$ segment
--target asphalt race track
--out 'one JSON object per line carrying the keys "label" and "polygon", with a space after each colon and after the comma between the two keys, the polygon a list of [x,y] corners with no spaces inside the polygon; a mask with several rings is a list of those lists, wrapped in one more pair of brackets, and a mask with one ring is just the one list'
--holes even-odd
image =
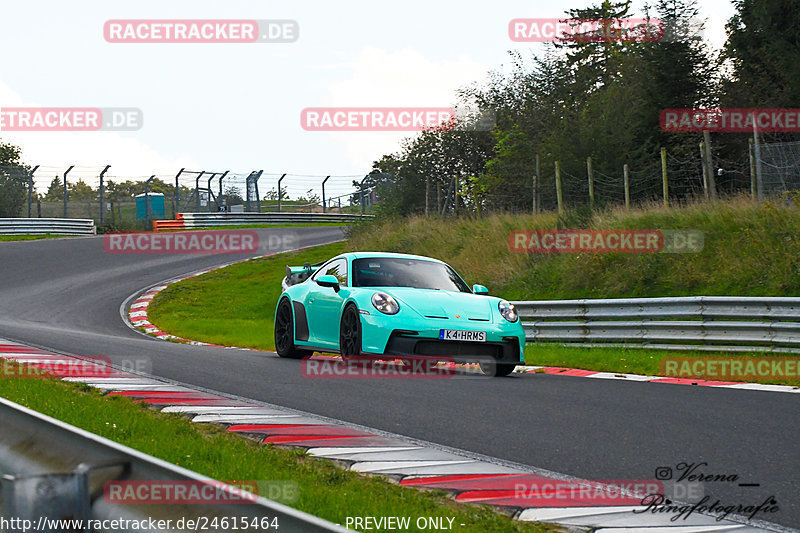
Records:
{"label": "asphalt race track", "polygon": [[[782,511],[760,518],[786,526],[800,527],[800,395],[793,394],[531,374],[494,379],[412,380],[311,380],[301,377],[300,361],[278,359],[272,354],[170,343],[146,337],[130,329],[120,318],[120,305],[134,292],[172,277],[242,258],[234,255],[138,255],[106,254],[101,236],[0,243],[0,336],[67,354],[120,358],[149,357],[154,375],[231,394],[264,401],[544,469],[590,479],[653,479],[658,467],[675,467],[679,463],[709,463],[700,470],[708,474],[738,474],[738,483],[706,483],[706,493],[729,505],[756,505],[774,494]],[[290,236],[293,246],[310,246],[343,238],[337,227],[257,229],[263,243],[271,236]],[[740,487],[739,483],[758,483],[758,487]]]}

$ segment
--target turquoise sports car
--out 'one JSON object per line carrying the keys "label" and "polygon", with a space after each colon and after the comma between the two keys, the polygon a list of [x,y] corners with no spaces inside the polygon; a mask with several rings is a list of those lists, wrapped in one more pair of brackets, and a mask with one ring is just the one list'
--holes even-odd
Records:
{"label": "turquoise sports car", "polygon": [[509,375],[522,361],[525,339],[524,331],[514,306],[502,299],[489,296],[487,288],[476,284],[471,289],[453,269],[442,261],[426,257],[405,254],[358,252],[339,255],[322,264],[288,268],[276,309],[274,334],[276,350],[280,357],[300,358],[316,351],[338,353],[345,359],[365,356],[380,359],[427,358],[459,362],[478,362],[484,373],[499,376]]}

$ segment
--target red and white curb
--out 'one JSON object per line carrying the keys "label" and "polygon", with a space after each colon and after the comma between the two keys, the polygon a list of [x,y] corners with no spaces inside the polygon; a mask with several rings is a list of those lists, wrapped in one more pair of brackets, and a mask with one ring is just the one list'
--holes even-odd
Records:
{"label": "red and white curb", "polygon": [[541,373],[555,375],[601,379],[624,380],[630,381],[701,386],[720,388],[738,389],[777,392],[800,393],[800,387],[785,385],[775,385],[755,383],[717,381],[686,378],[672,378],[660,376],[651,376],[587,370],[556,367],[524,366],[518,366],[515,371],[519,373]]}
{"label": "red and white curb", "polygon": [[[162,411],[188,415],[195,423],[212,423],[224,425],[229,430],[270,444],[303,448],[311,455],[333,460],[353,471],[388,476],[403,486],[448,491],[457,502],[492,505],[519,520],[557,523],[576,530],[591,530],[611,533],[632,531],[705,532],[726,532],[787,531],[787,528],[770,524],[748,524],[735,518],[720,520],[713,516],[694,513],[687,520],[672,521],[669,514],[642,513],[641,498],[617,494],[612,498],[585,497],[586,484],[593,485],[592,494],[606,489],[594,482],[576,479],[549,472],[528,470],[457,450],[438,448],[430,444],[318,417],[310,414],[223,395],[115,369],[94,369],[81,358],[53,353],[6,340],[0,339],[0,359],[21,362],[52,373],[64,380],[84,383],[114,396],[124,396]],[[565,499],[541,488],[549,483],[568,493],[569,498]],[[540,487],[536,490],[518,490],[522,487]]]}

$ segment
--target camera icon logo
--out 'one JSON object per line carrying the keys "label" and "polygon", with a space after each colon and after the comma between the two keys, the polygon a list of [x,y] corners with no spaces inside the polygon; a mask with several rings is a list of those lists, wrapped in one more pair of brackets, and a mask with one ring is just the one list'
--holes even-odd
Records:
{"label": "camera icon logo", "polygon": [[669,467],[657,467],[655,470],[655,479],[661,481],[671,480],[673,476],[673,470]]}

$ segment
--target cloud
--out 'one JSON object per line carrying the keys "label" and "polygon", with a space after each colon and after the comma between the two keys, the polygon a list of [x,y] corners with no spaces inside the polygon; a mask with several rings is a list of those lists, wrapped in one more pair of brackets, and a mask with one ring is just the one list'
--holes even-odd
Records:
{"label": "cloud", "polygon": [[[456,103],[457,90],[484,78],[491,67],[464,57],[454,61],[433,61],[417,51],[405,49],[394,52],[367,46],[353,61],[335,66],[339,69],[348,69],[352,72],[348,79],[331,85],[329,89],[330,100],[321,105],[335,107],[449,107]],[[314,135],[329,135],[333,141],[341,145],[348,158],[357,166],[365,166],[385,154],[399,151],[403,137],[413,136],[413,132],[337,132],[323,133],[313,132]]]}
{"label": "cloud", "polygon": [[[197,162],[188,157],[170,158],[164,157],[155,149],[141,142],[130,132],[125,133],[110,131],[76,132],[21,132],[0,130],[0,139],[22,148],[23,161],[28,164],[64,170],[71,165],[102,168],[106,165],[112,165],[109,175],[130,177],[134,179],[138,176],[148,177],[152,174],[175,174],[181,167],[200,168]],[[0,79],[0,107],[40,107],[46,104],[26,101]]]}

